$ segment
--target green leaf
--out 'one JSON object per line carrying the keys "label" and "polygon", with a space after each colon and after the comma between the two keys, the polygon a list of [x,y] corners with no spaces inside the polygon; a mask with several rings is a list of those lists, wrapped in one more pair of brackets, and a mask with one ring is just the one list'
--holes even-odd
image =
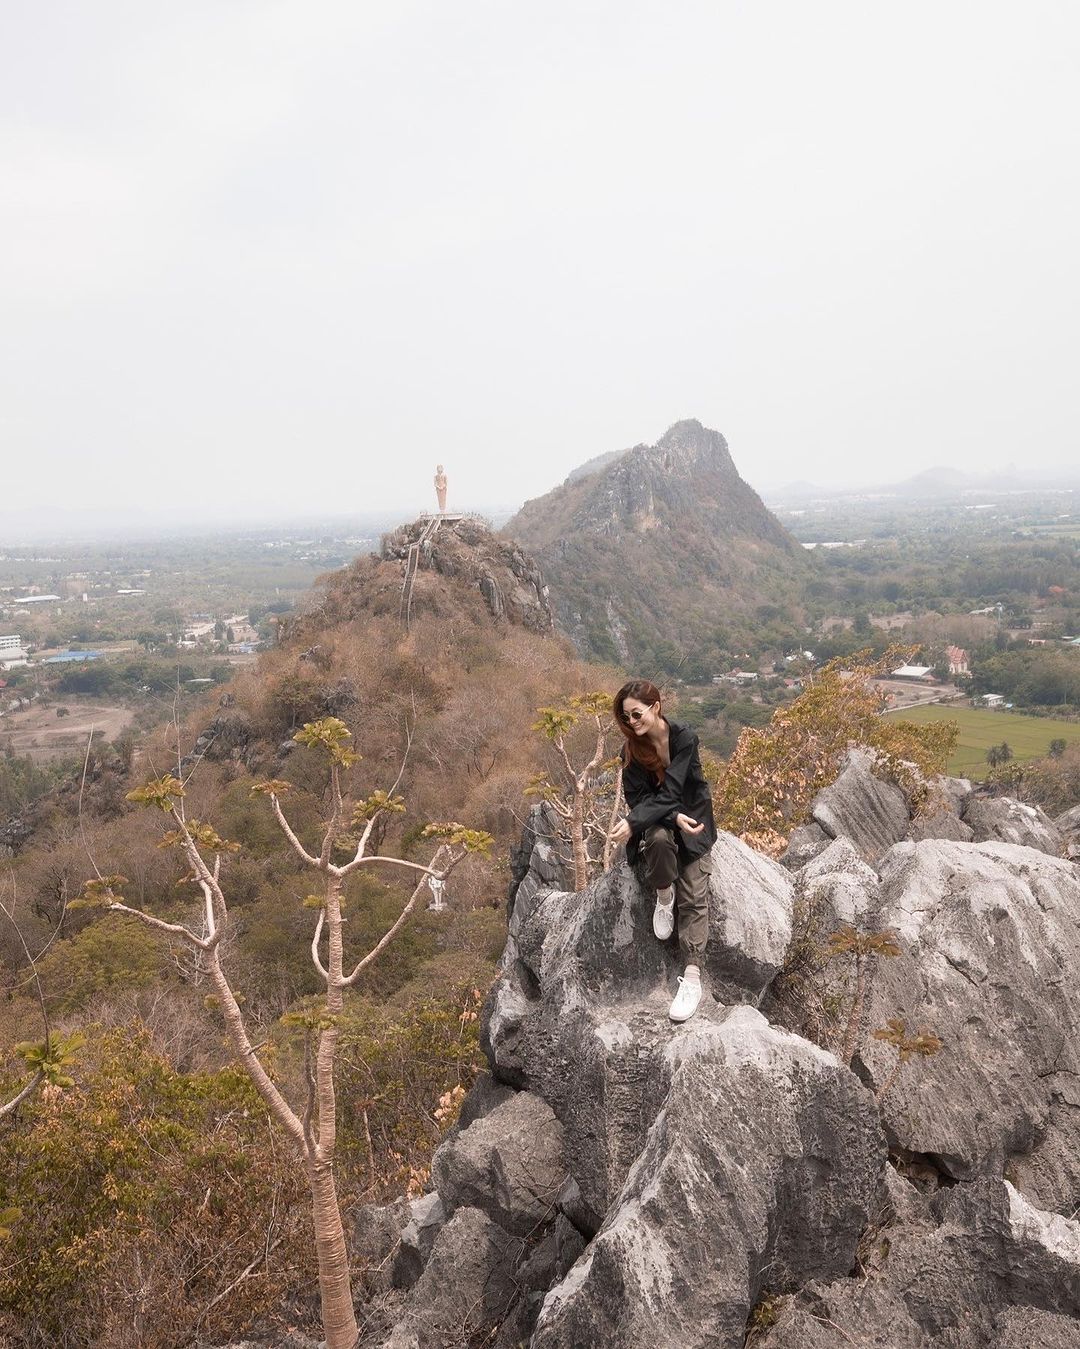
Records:
{"label": "green leaf", "polygon": [[157,808],[168,814],[172,809],[174,800],[181,798],[186,794],[183,785],[175,776],[167,775],[150,781],[140,787],[126,794],[126,799],[132,803]]}
{"label": "green leaf", "polygon": [[390,796],[387,792],[379,790],[374,792],[354,806],[352,818],[353,823],[358,825],[372,819],[381,812],[392,813],[405,813],[406,809],[404,798],[399,795]]}
{"label": "green leaf", "polygon": [[352,735],[345,723],[340,718],[328,717],[315,722],[306,723],[303,728],[295,733],[293,739],[299,743],[326,752],[333,763],[341,767],[348,768],[361,759],[361,755],[348,747],[346,741],[351,740]]}
{"label": "green leaf", "polygon": [[487,854],[494,844],[494,838],[484,831],[472,830],[456,822],[439,822],[427,825],[422,832],[422,837],[439,839],[453,846],[461,846],[468,852]]}

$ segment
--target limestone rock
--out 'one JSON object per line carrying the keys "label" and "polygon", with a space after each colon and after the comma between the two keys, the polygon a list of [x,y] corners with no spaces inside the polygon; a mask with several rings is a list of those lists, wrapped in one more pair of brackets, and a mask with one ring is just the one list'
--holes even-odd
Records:
{"label": "limestone rock", "polygon": [[1057,1315],[1026,1307],[1013,1307],[1005,1310],[995,1324],[995,1338],[991,1341],[990,1349],[1080,1349],[1080,1319]]}
{"label": "limestone rock", "polygon": [[[727,627],[738,633],[760,625],[753,611],[762,594],[774,594],[809,573],[807,553],[766,509],[736,469],[723,436],[691,419],[675,424],[654,446],[639,445],[615,457],[598,469],[526,504],[506,527],[506,533],[522,541],[541,564],[550,586],[561,626],[582,653],[609,659],[613,648],[628,667],[640,664],[645,649],[662,639],[684,642],[687,632],[722,611]],[[656,562],[657,539],[676,535],[695,564],[692,589]]]}
{"label": "limestone rock", "polygon": [[392,1283],[394,1287],[405,1289],[412,1287],[421,1275],[437,1236],[448,1216],[438,1193],[430,1193],[412,1201],[409,1205],[409,1214],[407,1223],[401,1232],[392,1270]]}
{"label": "limestone rock", "polygon": [[874,777],[864,757],[852,756],[836,781],[819,792],[812,805],[812,817],[830,838],[847,837],[865,860],[874,861],[892,845],[904,838],[909,826],[909,816],[904,794],[898,787]]}
{"label": "limestone rock", "polygon": [[534,805],[529,811],[519,844],[510,850],[511,879],[508,898],[508,906],[511,913],[519,889],[524,885],[530,898],[540,889],[552,888],[563,890],[571,889],[573,885],[573,871],[566,848],[562,841],[558,817],[550,803],[541,802]]}
{"label": "limestone rock", "polygon": [[481,1072],[477,1076],[466,1095],[461,1105],[456,1123],[457,1131],[468,1128],[473,1122],[484,1117],[513,1096],[513,1091],[495,1080],[489,1072]]}
{"label": "limestone rock", "polygon": [[1080,831],[1080,805],[1075,805],[1055,818],[1054,823],[1057,828],[1064,833],[1070,834]]}
{"label": "limestone rock", "polygon": [[560,1279],[564,1278],[579,1258],[587,1243],[585,1237],[565,1215],[559,1212],[554,1228],[554,1235],[556,1243],[556,1276]]}
{"label": "limestone rock", "polygon": [[[1029,848],[994,841],[977,845],[931,840],[894,846],[882,863],[882,899],[877,925],[896,930],[904,954],[880,962],[868,994],[865,1021],[867,1031],[900,1017],[911,1031],[928,1028],[944,1041],[940,1053],[904,1065],[882,1105],[889,1140],[911,1153],[928,1155],[949,1178],[965,1180],[1008,1163],[1025,1195],[1045,1208],[1071,1213],[1080,1207],[1080,1051],[1071,1028],[1080,1022],[1080,874],[1073,864]],[[866,1080],[879,1089],[896,1065],[894,1048],[867,1037],[855,1065]]]}
{"label": "limestone rock", "polygon": [[841,837],[832,841],[826,849],[808,863],[798,874],[797,883],[805,904],[815,911],[817,929],[822,938],[842,923],[863,927],[877,902],[879,887],[878,874],[864,862],[849,839]]}
{"label": "limestone rock", "polygon": [[578,1232],[588,1239],[595,1235],[597,1229],[593,1214],[585,1203],[579,1186],[571,1175],[563,1185],[556,1199],[556,1203],[560,1216],[564,1217]]}
{"label": "limestone rock", "polygon": [[913,818],[907,837],[916,841],[928,838],[940,838],[958,841],[973,841],[975,831],[962,818],[963,811],[973,788],[970,780],[940,776],[931,781],[924,813]]}
{"label": "limestone rock", "polygon": [[547,1103],[528,1092],[519,1092],[439,1147],[432,1160],[432,1178],[448,1210],[472,1206],[484,1211],[505,1230],[521,1237],[529,1237],[556,1217],[555,1199],[567,1176],[562,1127]]}
{"label": "limestone rock", "polygon": [[759,998],[782,967],[792,930],[793,887],[790,875],[777,863],[755,851],[732,834],[721,832],[712,850],[713,871],[710,882],[709,943],[704,966],[714,995],[727,1002]]}
{"label": "limestone rock", "polygon": [[533,1349],[574,1349],[587,1344],[618,1346],[657,1344],[742,1349],[748,1315],[766,1279],[771,1287],[797,1286],[830,1270],[834,1278],[849,1271],[878,1187],[884,1152],[872,1100],[832,1056],[796,1036],[771,1028],[758,1011],[742,1005],[687,1024],[671,1037],[662,1061],[671,1082],[662,1107],[600,1231],[565,1278],[547,1294],[531,1344]]}
{"label": "limestone rock", "polygon": [[969,1349],[1072,1349],[1080,1344],[1080,1225],[1030,1208],[1006,1181],[986,1179],[939,1192],[934,1214],[921,1221],[887,1227],[871,1256],[863,1278],[810,1284],[782,1307],[774,1327],[760,1342],[764,1349]]}
{"label": "limestone rock", "polygon": [[972,794],[974,787],[973,780],[941,774],[932,778],[929,784],[931,792],[940,807],[961,815],[967,798]]}
{"label": "limestone rock", "polygon": [[[657,943],[650,932],[652,903],[628,868],[621,867],[599,878],[581,894],[538,890],[527,898],[520,889],[511,918],[502,972],[485,1003],[481,1038],[496,1076],[543,1097],[566,1128],[567,1168],[577,1181],[594,1231],[639,1149],[664,1096],[653,1061],[672,1031],[666,1013],[680,968],[674,942]],[[711,939],[704,964],[706,994],[720,990],[725,1001],[758,1001],[781,966],[789,934],[794,891],[787,871],[726,835],[718,841],[710,904]]]}
{"label": "limestone rock", "polygon": [[1041,808],[1008,798],[983,798],[972,796],[966,801],[963,820],[972,828],[975,842],[998,841],[1025,846],[1056,856],[1061,855],[1064,840],[1061,832]]}
{"label": "limestone rock", "polygon": [[351,1263],[355,1275],[369,1291],[381,1291],[390,1285],[392,1265],[402,1231],[410,1216],[410,1203],[405,1199],[399,1199],[385,1206],[363,1205],[356,1210],[353,1217],[349,1243]]}
{"label": "limestone rock", "polygon": [[790,834],[786,850],[778,859],[783,866],[793,871],[797,871],[827,848],[831,840],[830,836],[815,822],[796,827]]}
{"label": "limestone rock", "polygon": [[1080,806],[1075,806],[1056,817],[1054,823],[1056,828],[1062,835],[1064,842],[1063,854],[1073,860],[1080,858]]}
{"label": "limestone rock", "polygon": [[510,1308],[516,1290],[510,1273],[522,1246],[476,1208],[459,1208],[438,1234],[423,1273],[405,1300],[403,1315],[384,1346],[388,1349],[415,1345],[416,1349],[463,1349],[481,1326],[500,1322]]}
{"label": "limestone rock", "polygon": [[[705,996],[693,1020],[674,1026],[666,1016],[677,966],[674,945],[651,937],[651,901],[625,866],[576,894],[554,888],[528,862],[514,900],[502,970],[485,1004],[481,1039],[493,1070],[434,1159],[433,1174],[446,1208],[454,1208],[405,1302],[391,1341],[396,1349],[452,1349],[481,1340],[492,1349],[626,1349],[669,1344],[698,1349],[1043,1349],[1080,1349],[1080,1223],[1080,1055],[1080,870],[1066,859],[1013,843],[929,839],[897,841],[870,867],[869,830],[859,839],[842,835],[793,873],[722,835],[715,849]],[[786,1017],[784,983],[771,987],[785,958],[795,907],[819,940],[838,924],[895,931],[902,954],[869,962],[863,1028],[852,1071],[805,1038],[768,1023],[759,1006]],[[942,1037],[941,1052],[897,1066],[896,1049],[870,1034],[894,1018]],[[945,786],[943,812],[974,805],[964,786]],[[832,961],[825,995],[847,996],[843,961]],[[867,768],[857,755],[843,772],[850,779]]]}
{"label": "limestone rock", "polygon": [[907,835],[909,839],[916,841],[927,839],[944,839],[967,842],[974,840],[974,829],[957,814],[948,810],[938,809],[913,818]]}

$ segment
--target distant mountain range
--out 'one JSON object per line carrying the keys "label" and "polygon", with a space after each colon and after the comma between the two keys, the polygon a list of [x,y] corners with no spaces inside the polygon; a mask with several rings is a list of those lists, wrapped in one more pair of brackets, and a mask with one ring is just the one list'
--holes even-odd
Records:
{"label": "distant mountain range", "polygon": [[660,657],[670,667],[672,653],[740,642],[767,616],[793,615],[808,565],[805,551],[773,516],[735,468],[724,437],[695,420],[678,421],[657,443],[599,455],[572,472],[560,487],[525,504],[504,529],[541,563],[558,621],[582,653],[644,670]]}
{"label": "distant mountain range", "polygon": [[895,483],[842,486],[826,486],[802,480],[767,489],[762,494],[767,500],[777,504],[810,499],[832,499],[864,495],[893,496],[902,499],[948,499],[969,492],[1010,492],[1080,488],[1080,470],[1050,469],[1020,471],[1013,466],[997,471],[972,473],[945,466],[934,466]]}

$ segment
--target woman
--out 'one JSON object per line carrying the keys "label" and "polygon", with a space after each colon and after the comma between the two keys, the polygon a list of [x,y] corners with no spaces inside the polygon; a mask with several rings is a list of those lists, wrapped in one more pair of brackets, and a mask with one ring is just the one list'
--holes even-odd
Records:
{"label": "woman", "polygon": [[615,844],[626,843],[629,863],[640,863],[643,885],[657,892],[652,924],[655,936],[663,942],[672,935],[678,905],[679,946],[687,963],[668,1016],[674,1021],[685,1021],[695,1013],[701,996],[700,962],[708,940],[708,902],[712,844],[717,840],[710,790],[701,770],[697,736],[689,728],[664,719],[659,691],[650,681],[634,680],[625,684],[613,698],[614,715],[625,740],[623,782],[629,813],[609,835]]}

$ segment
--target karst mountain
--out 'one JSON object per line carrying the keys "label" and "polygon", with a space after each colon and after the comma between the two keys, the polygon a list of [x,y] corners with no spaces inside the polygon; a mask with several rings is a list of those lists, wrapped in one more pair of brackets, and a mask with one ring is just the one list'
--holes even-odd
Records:
{"label": "karst mountain", "polygon": [[737,652],[750,633],[772,618],[797,619],[799,594],[809,566],[804,551],[737,471],[724,436],[693,419],[675,423],[656,444],[596,456],[547,495],[527,502],[504,531],[522,544],[542,566],[557,620],[583,654],[641,668],[709,646]]}

